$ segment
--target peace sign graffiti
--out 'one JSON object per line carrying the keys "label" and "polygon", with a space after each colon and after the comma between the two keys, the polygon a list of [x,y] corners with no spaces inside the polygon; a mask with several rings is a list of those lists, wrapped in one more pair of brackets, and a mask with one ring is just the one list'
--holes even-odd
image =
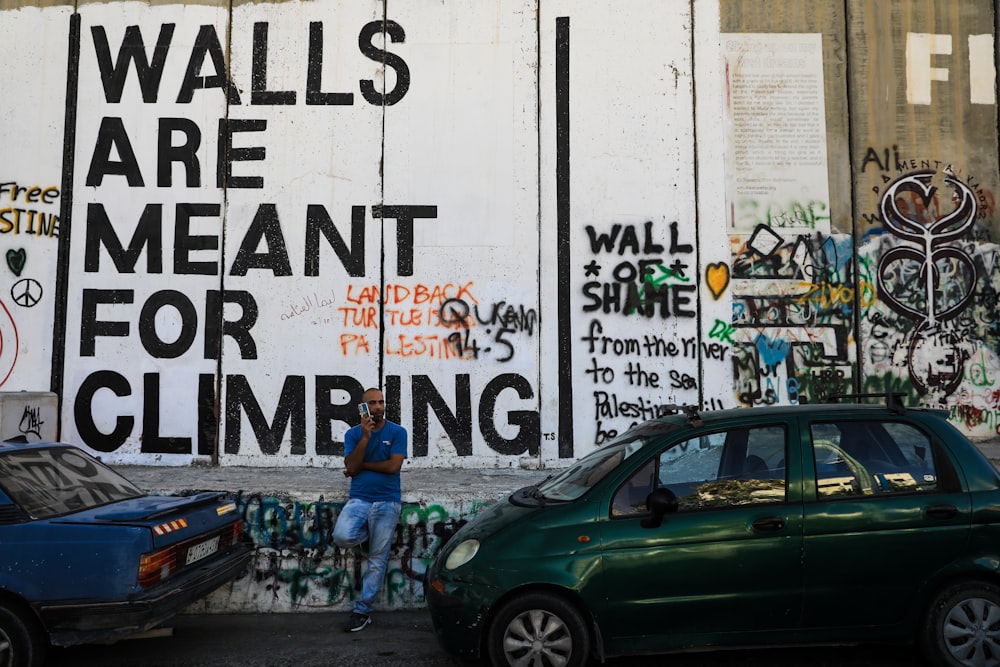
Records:
{"label": "peace sign graffiti", "polygon": [[41,299],[43,291],[41,285],[37,280],[26,278],[18,281],[11,287],[11,296],[14,303],[23,307],[34,307]]}

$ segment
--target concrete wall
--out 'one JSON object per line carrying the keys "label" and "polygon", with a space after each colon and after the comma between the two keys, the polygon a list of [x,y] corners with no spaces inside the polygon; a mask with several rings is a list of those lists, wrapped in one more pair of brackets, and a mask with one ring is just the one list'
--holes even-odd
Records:
{"label": "concrete wall", "polygon": [[384,385],[392,416],[411,432],[411,466],[430,468],[531,468],[563,465],[667,405],[699,403],[711,408],[818,400],[843,391],[902,391],[911,404],[942,405],[970,436],[997,433],[996,210],[998,192],[995,10],[990,0],[682,1],[396,1],[29,3],[0,0],[0,276],[0,391],[54,391],[61,397],[59,436],[120,464],[340,467],[343,436],[365,386]]}

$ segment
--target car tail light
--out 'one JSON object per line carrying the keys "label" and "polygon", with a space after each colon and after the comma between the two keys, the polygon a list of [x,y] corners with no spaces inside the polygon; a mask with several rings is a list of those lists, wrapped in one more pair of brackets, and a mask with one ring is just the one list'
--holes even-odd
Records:
{"label": "car tail light", "polygon": [[232,532],[230,545],[238,543],[244,536],[245,530],[245,521],[241,519],[232,524]]}
{"label": "car tail light", "polygon": [[138,571],[138,582],[140,586],[145,588],[164,580],[190,563],[198,561],[189,558],[189,550],[212,540],[214,534],[218,544],[217,551],[223,551],[238,543],[243,538],[245,522],[241,519],[214,533],[204,534],[170,546],[152,553],[141,556]]}
{"label": "car tail light", "polygon": [[177,544],[150,554],[143,555],[140,559],[138,578],[138,582],[141,587],[148,587],[166,578],[177,570]]}

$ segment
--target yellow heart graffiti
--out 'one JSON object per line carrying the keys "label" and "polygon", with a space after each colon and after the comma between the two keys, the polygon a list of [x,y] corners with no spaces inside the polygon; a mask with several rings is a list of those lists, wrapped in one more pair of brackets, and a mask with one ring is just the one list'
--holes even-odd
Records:
{"label": "yellow heart graffiti", "polygon": [[713,263],[708,265],[706,272],[706,282],[715,299],[719,299],[722,294],[726,289],[729,283],[730,277],[728,264],[722,263]]}

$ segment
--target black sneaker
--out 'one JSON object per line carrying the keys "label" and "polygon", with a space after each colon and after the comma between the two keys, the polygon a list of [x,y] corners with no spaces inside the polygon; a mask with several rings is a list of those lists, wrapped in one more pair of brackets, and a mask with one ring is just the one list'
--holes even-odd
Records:
{"label": "black sneaker", "polygon": [[344,627],[344,632],[357,632],[362,630],[373,621],[369,615],[354,612]]}

